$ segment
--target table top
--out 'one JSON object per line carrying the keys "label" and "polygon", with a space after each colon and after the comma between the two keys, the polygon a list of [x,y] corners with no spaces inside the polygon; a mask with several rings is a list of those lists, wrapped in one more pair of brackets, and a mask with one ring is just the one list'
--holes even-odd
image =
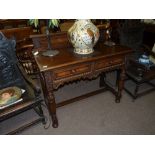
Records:
{"label": "table top", "polygon": [[81,55],[74,53],[73,48],[69,48],[59,49],[59,54],[55,56],[51,57],[45,56],[42,55],[43,51],[39,51],[37,55],[35,55],[35,59],[41,73],[42,72],[49,70],[55,69],[60,67],[64,67],[68,65],[78,64],[79,63],[93,61],[100,59],[112,57],[121,55],[125,55],[130,53],[133,51],[129,48],[124,46],[119,45],[111,46],[107,46],[102,43],[100,43],[94,48],[94,52],[91,54],[85,55]]}

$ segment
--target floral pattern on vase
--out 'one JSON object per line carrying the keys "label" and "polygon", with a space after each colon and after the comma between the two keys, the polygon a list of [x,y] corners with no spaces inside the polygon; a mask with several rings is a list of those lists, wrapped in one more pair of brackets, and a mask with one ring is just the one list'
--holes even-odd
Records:
{"label": "floral pattern on vase", "polygon": [[74,48],[74,52],[78,54],[89,54],[93,52],[94,51],[93,48],[94,46],[97,42],[99,38],[99,31],[97,27],[90,21],[92,20],[86,19],[80,19],[82,20],[77,20],[74,24],[68,31],[69,40],[72,44]]}

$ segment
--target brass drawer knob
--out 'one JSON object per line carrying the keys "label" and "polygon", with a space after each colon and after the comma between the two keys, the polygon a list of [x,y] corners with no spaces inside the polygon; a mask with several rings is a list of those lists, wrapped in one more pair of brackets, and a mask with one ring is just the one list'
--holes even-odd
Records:
{"label": "brass drawer knob", "polygon": [[75,73],[76,71],[77,70],[72,70],[72,73]]}

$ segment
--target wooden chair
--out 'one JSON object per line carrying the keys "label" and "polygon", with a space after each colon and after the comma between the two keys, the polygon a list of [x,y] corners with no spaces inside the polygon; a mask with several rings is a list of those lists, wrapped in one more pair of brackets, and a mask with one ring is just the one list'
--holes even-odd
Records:
{"label": "wooden chair", "polygon": [[32,27],[21,27],[23,28],[19,28],[5,29],[0,31],[6,36],[4,37],[11,38],[15,38],[16,42],[16,54],[19,61],[23,67],[25,71],[28,75],[32,75],[32,77],[36,78],[37,71],[37,67],[33,58],[32,51],[33,47],[32,40],[28,37],[33,34],[33,30]]}
{"label": "wooden chair", "polygon": [[22,66],[27,74],[32,76],[32,78],[36,78],[36,77],[38,73],[38,68],[33,56],[32,51],[34,46],[32,44],[28,44],[26,45],[19,43],[22,45],[18,45],[16,49],[16,54],[19,62]]}
{"label": "wooden chair", "polygon": [[[151,66],[139,63],[137,59],[130,59],[128,63],[129,63],[126,69],[126,74],[128,78],[127,77],[126,82],[130,80],[131,80],[135,83],[135,87],[134,91],[131,91],[128,86],[125,86],[124,89],[128,94],[132,96],[133,100],[139,97],[151,92],[155,90],[155,84],[150,81],[154,79],[155,79],[155,64],[154,64]],[[141,87],[144,84],[146,84],[150,86],[149,89],[145,90],[142,91],[142,90],[140,89]],[[141,90],[140,92],[139,90]]]}
{"label": "wooden chair", "polygon": [[[22,98],[23,100],[15,104],[9,106],[3,109],[0,109],[0,122],[5,121],[10,118],[18,115],[19,118],[20,116],[20,114],[24,112],[26,113],[27,110],[32,109],[37,113],[39,117],[38,118],[34,120],[24,124],[19,127],[15,127],[15,129],[6,133],[0,133],[1,134],[16,134],[22,131],[31,126],[40,122],[41,122],[44,124],[46,124],[45,117],[41,106],[43,101],[42,97],[41,96],[41,91],[39,87],[25,74],[23,69],[21,65],[19,64],[18,63],[18,67],[20,70],[21,76],[23,81],[22,84],[20,82],[20,88],[21,88],[27,91],[22,95]],[[31,121],[31,118],[30,119]]]}
{"label": "wooden chair", "polygon": [[[139,58],[144,54],[151,54],[150,51],[150,50],[147,46],[143,44],[144,34],[145,27],[144,26],[140,21],[141,20],[123,20],[122,23],[120,21],[119,28],[119,32],[120,44],[127,46],[133,49],[133,53],[126,58],[126,77],[124,90],[130,95],[132,96],[133,100],[141,96],[154,90],[155,90],[155,85],[152,83],[150,81],[155,78],[155,67],[150,67],[141,63],[139,63]],[[148,90],[145,90],[147,91],[141,89],[141,93],[139,90],[140,86],[141,86],[145,83],[151,86],[152,87]],[[127,83],[130,79],[135,85],[135,89],[133,91],[127,84]]]}
{"label": "wooden chair", "polygon": [[[0,35],[0,76],[1,74],[0,83],[0,90],[3,90],[9,87],[17,87],[21,89],[19,90],[25,90],[25,91],[20,98],[21,100],[17,103],[13,101],[7,104],[4,104],[4,103],[0,105],[0,122],[1,122],[9,118],[19,114],[33,108],[35,111],[39,116],[39,118],[27,124],[27,122],[23,127],[23,125],[15,130],[8,133],[12,134],[16,133],[30,126],[30,125],[38,123],[40,120],[44,125],[45,123],[45,117],[42,110],[41,105],[43,100],[41,96],[41,91],[38,85],[35,84],[27,75],[23,69],[23,68],[18,62],[15,52],[15,42],[16,41],[5,38],[5,37],[1,32]],[[2,96],[0,96],[1,100]]]}

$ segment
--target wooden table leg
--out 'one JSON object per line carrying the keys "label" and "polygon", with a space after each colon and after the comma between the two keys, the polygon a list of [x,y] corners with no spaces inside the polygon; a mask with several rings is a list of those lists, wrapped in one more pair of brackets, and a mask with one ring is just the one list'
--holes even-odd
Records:
{"label": "wooden table leg", "polygon": [[52,120],[52,124],[53,128],[57,128],[58,126],[58,121],[56,113],[56,107],[55,98],[53,92],[54,91],[49,91],[47,92],[48,106],[49,110]]}
{"label": "wooden table leg", "polygon": [[105,82],[106,74],[105,72],[102,72],[100,76],[100,84],[99,82],[100,87],[105,87],[106,86]]}
{"label": "wooden table leg", "polygon": [[48,109],[52,119],[52,126],[55,128],[59,127],[58,126],[58,121],[56,113],[56,106],[55,99],[53,91],[53,89],[52,76],[50,72],[43,72],[45,73],[41,73],[41,80],[44,96],[46,105],[48,106]]}
{"label": "wooden table leg", "polygon": [[122,91],[124,86],[125,70],[124,64],[120,69],[121,70],[117,70],[117,79],[118,83],[117,81],[118,86],[118,90],[115,101],[117,103],[119,103],[122,95]]}
{"label": "wooden table leg", "polygon": [[118,88],[120,76],[120,71],[122,70],[118,69],[116,70],[117,74],[116,77],[116,81],[115,86],[117,86]]}

